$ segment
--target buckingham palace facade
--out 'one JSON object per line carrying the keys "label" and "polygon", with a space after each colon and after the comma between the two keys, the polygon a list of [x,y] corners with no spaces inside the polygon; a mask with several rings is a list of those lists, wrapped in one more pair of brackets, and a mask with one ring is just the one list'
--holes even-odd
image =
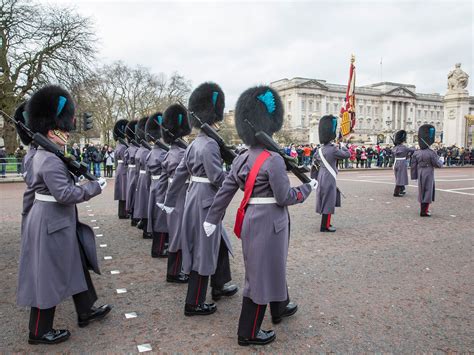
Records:
{"label": "buckingham palace facade", "polygon": [[[435,126],[438,140],[443,129],[443,96],[439,94],[427,94],[417,93],[414,85],[389,82],[382,82],[364,86],[356,87],[356,125],[351,139],[356,142],[376,143],[380,142],[392,144],[390,137],[399,129],[405,129],[408,134],[407,143],[413,143],[416,139],[417,130],[420,125],[428,123]],[[269,84],[278,91],[282,99],[285,110],[285,121],[284,128],[294,134],[296,143],[319,143],[318,132],[319,119],[324,115],[331,114],[338,116],[346,94],[347,85],[329,84],[325,80],[302,78],[297,77],[292,79],[282,79]]]}

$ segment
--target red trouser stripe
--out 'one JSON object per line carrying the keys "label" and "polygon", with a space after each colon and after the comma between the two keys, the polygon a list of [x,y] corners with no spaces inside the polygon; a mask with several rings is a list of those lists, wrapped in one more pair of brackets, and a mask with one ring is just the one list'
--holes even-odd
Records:
{"label": "red trouser stripe", "polygon": [[164,237],[164,233],[160,233],[160,253],[164,252],[163,251],[162,246],[163,248]]}
{"label": "red trouser stripe", "polygon": [[199,274],[198,278],[199,277],[198,294],[197,292],[196,301],[196,305],[198,305],[198,302],[201,290],[201,277]]}
{"label": "red trouser stripe", "polygon": [[427,202],[426,207],[425,213],[428,213],[429,207],[430,204],[428,203]]}
{"label": "red trouser stripe", "polygon": [[38,314],[36,323],[35,332],[35,336],[37,336],[38,332],[39,323],[40,317],[40,310],[38,307]]}
{"label": "red trouser stripe", "polygon": [[175,264],[174,268],[173,275],[177,275],[177,269],[179,258],[179,252],[178,250],[176,257]]}
{"label": "red trouser stripe", "polygon": [[257,305],[257,309],[254,321],[254,323],[252,331],[252,338],[255,338],[255,334],[257,322],[260,309],[260,305]]}
{"label": "red trouser stripe", "polygon": [[327,217],[326,228],[328,228],[328,230],[330,226],[331,214],[328,214]]}

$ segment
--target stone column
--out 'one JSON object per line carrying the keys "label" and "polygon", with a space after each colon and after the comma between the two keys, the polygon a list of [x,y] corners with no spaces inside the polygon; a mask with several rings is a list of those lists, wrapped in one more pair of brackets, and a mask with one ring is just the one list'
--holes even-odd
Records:
{"label": "stone column", "polygon": [[455,144],[458,146],[463,146],[467,143],[465,142],[466,132],[466,121],[465,117],[469,112],[469,95],[467,91],[463,92],[460,91],[456,92],[448,92],[444,98],[443,137],[443,145],[451,145]]}
{"label": "stone column", "polygon": [[394,130],[396,129],[396,125],[398,114],[397,106],[397,102],[393,102],[392,119],[392,130]]}

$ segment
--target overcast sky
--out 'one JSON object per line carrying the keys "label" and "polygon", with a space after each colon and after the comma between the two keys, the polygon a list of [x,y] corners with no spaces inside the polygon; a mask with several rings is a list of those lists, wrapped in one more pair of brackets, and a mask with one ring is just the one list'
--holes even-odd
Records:
{"label": "overcast sky", "polygon": [[[72,1],[62,0],[47,2],[74,6],[78,12],[94,20],[99,43],[99,59],[104,62],[119,60],[133,66],[138,64],[148,67],[155,73],[177,71],[192,81],[194,87],[204,81],[211,80],[221,84],[227,98],[226,110],[232,109],[240,93],[252,85],[266,83],[284,78],[301,77],[322,79],[331,83],[342,84],[347,83],[350,54],[356,55],[357,85],[368,85],[382,80],[416,85],[417,92],[446,94],[447,73],[460,61],[464,70],[471,76],[469,87],[472,96],[473,66],[473,1],[316,1],[310,2],[292,1],[235,2],[225,1],[216,2],[112,1]],[[381,75],[381,57],[383,70]]]}

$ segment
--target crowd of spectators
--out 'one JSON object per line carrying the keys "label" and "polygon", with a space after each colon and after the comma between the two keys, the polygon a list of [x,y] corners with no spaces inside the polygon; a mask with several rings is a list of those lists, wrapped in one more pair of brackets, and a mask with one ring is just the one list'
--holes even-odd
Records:
{"label": "crowd of spectators", "polygon": [[105,177],[112,177],[115,163],[114,150],[106,144],[101,146],[100,144],[92,145],[94,144],[86,144],[81,150],[76,142],[70,149],[69,153],[74,156],[76,160],[82,162],[88,166],[88,171],[97,177],[101,177],[101,169]]}
{"label": "crowd of spectators", "polygon": [[[383,167],[392,167],[395,160],[394,154],[392,152],[393,145],[384,145],[378,144],[374,145],[354,144],[349,143],[345,145],[349,150],[351,154],[348,159],[338,161],[338,168],[341,169]],[[444,166],[455,166],[474,165],[474,147],[460,148],[454,145],[446,147],[441,144],[436,144],[431,148],[436,151],[439,156],[444,158]],[[310,144],[291,144],[285,148],[285,153],[298,161],[298,165],[309,167],[312,163],[312,158],[320,145]]]}

